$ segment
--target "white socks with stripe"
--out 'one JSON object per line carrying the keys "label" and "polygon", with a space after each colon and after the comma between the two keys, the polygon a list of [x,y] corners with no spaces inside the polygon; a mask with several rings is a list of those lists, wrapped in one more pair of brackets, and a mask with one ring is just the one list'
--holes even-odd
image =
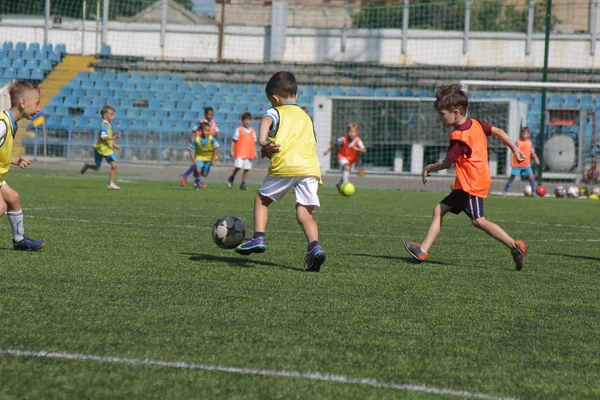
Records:
{"label": "white socks with stripe", "polygon": [[350,173],[349,171],[343,171],[342,174],[342,183],[344,183],[348,182]]}
{"label": "white socks with stripe", "polygon": [[22,209],[17,211],[8,211],[7,216],[12,229],[13,235],[13,240],[16,242],[20,242],[24,238],[23,215]]}

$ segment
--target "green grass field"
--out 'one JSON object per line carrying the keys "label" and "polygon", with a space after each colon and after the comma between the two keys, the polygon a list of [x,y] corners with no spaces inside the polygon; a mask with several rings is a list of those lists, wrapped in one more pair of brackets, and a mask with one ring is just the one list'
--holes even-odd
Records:
{"label": "green grass field", "polygon": [[47,351],[204,364],[262,370],[333,374],[352,379],[372,378],[385,383],[424,385],[437,393],[422,392],[419,387],[390,388],[296,377],[269,376],[154,365],[0,354],[0,399],[44,398],[241,399],[457,398],[442,390],[466,391],[459,398],[479,395],[539,399],[600,398],[600,305],[597,298],[600,278],[600,202],[560,199],[506,198],[492,197],[486,200],[486,216],[531,246],[527,264],[523,272],[516,272],[508,250],[472,227],[466,215],[448,217],[427,264],[410,264],[400,240],[421,240],[428,226],[431,209],[445,194],[359,189],[354,197],[343,198],[332,188],[321,189],[322,209],[316,215],[328,260],[319,274],[302,271],[306,242],[295,220],[293,193],[271,208],[266,253],[246,258],[219,248],[210,240],[210,226],[216,218],[227,213],[240,217],[252,233],[252,202],[256,187],[247,192],[229,191],[224,183],[213,183],[200,192],[179,188],[177,182],[130,181],[122,183],[119,193],[105,190],[105,178],[29,175],[21,171],[11,173],[8,182],[20,192],[26,214],[26,234],[47,240],[48,246],[38,253],[12,252],[10,229],[5,217],[0,225],[0,350]]}

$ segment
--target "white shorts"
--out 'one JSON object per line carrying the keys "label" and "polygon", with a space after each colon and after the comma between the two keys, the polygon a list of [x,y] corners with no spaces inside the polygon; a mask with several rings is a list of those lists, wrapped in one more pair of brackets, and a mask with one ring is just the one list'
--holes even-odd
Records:
{"label": "white shorts", "polygon": [[354,164],[355,163],[349,163],[349,161],[345,158],[342,157],[338,158],[338,163],[341,169],[343,170],[344,166],[347,165],[348,165],[351,171]]}
{"label": "white shorts", "polygon": [[319,185],[319,180],[314,177],[277,177],[267,176],[264,181],[259,190],[259,194],[269,198],[275,201],[280,201],[291,188],[294,187],[296,196],[296,202],[305,206],[312,206],[316,209],[320,208],[320,203],[317,192]]}
{"label": "white shorts", "polygon": [[245,169],[243,170],[248,170],[252,168],[252,159],[235,158],[234,161],[234,168]]}

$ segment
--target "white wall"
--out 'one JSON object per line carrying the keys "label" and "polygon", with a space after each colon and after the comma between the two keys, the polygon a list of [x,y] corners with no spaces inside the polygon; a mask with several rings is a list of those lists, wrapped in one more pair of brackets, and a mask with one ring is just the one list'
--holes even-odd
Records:
{"label": "white wall", "polygon": [[[346,51],[342,53],[342,29],[329,29],[288,28],[284,62],[370,62],[388,65],[437,65],[481,67],[543,67],[544,35],[534,34],[531,55],[525,55],[525,34],[473,33],[468,42],[468,52],[464,55],[462,32],[450,32],[415,30],[409,30],[407,54],[401,54],[401,29],[351,29],[346,32]],[[109,22],[108,27],[108,42],[114,55],[128,55],[159,59],[204,60],[216,60],[218,52],[218,27],[205,25],[168,25],[165,49],[160,48],[160,26],[156,23],[135,23]],[[227,26],[225,32],[224,58],[228,60],[241,60],[251,62],[264,62],[269,40],[269,28],[242,26]],[[589,35],[553,35],[550,52],[550,67],[555,68],[575,68],[590,69],[600,67],[600,50],[596,56],[591,56]],[[96,54],[101,35],[93,21],[86,21],[84,43],[82,48],[82,22],[73,20],[49,29],[49,39],[50,43],[65,43],[70,54]],[[43,19],[27,20],[4,18],[0,22],[0,41],[44,42]]]}

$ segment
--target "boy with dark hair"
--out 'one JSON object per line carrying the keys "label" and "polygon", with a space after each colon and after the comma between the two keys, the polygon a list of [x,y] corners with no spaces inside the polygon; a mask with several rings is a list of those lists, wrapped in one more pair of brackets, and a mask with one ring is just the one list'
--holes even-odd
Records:
{"label": "boy with dark hair", "polygon": [[509,248],[517,270],[524,268],[528,246],[522,241],[514,241],[501,227],[484,218],[483,200],[487,195],[491,182],[488,159],[487,137],[492,135],[497,137],[510,148],[517,160],[521,162],[525,159],[524,155],[503,130],[467,116],[468,98],[460,84],[442,85],[437,92],[434,105],[444,125],[455,127],[449,136],[450,148],[444,160],[426,166],[422,173],[422,180],[425,185],[430,172],[446,169],[455,164],[456,178],[453,187],[453,191],[434,208],[433,217],[426,236],[421,244],[403,240],[405,248],[416,262],[427,261],[430,249],[441,230],[443,216],[449,212],[456,214],[464,211],[471,219],[473,226],[480,229]]}
{"label": "boy with dark hair", "polygon": [[109,105],[105,105],[101,110],[100,113],[103,119],[101,123],[98,140],[94,147],[94,163],[84,163],[80,173],[83,174],[89,169],[96,171],[100,170],[104,158],[109,163],[111,167],[107,189],[112,190],[118,190],[121,188],[116,185],[115,181],[118,167],[116,155],[114,153],[113,148],[120,150],[120,146],[114,142],[117,139],[122,135],[118,134],[113,136],[112,122],[115,116],[115,109]]}
{"label": "boy with dark hair", "polygon": [[242,125],[238,126],[233,135],[230,153],[231,157],[234,161],[234,168],[227,182],[229,188],[232,188],[235,176],[240,169],[243,169],[242,179],[240,189],[243,190],[247,190],[246,182],[248,173],[252,167],[252,163],[256,156],[256,143],[257,141],[255,129],[251,127],[252,115],[248,112],[244,112],[241,117]]}
{"label": "boy with dark hair", "polygon": [[202,122],[199,127],[200,135],[193,133],[190,138],[189,149],[189,153],[190,157],[195,164],[195,180],[194,189],[199,190],[206,187],[202,182],[202,177],[207,177],[210,171],[211,166],[216,162],[218,155],[218,150],[219,145],[215,138],[210,133],[210,123]]}
{"label": "boy with dark hair", "polygon": [[266,95],[272,106],[265,114],[259,123],[259,141],[262,156],[271,158],[268,174],[259,190],[254,202],[254,234],[252,238],[248,238],[234,250],[240,254],[247,255],[266,251],[265,236],[268,219],[268,208],[273,201],[280,201],[291,188],[295,188],[296,202],[296,218],[304,233],[308,243],[305,265],[307,271],[318,272],[325,261],[326,256],[318,241],[318,227],[312,213],[321,206],[317,193],[319,185],[322,184],[320,166],[316,152],[316,140],[312,121],[297,103],[297,82],[292,72],[282,71],[272,75],[265,88]]}
{"label": "boy with dark hair", "polygon": [[40,102],[40,91],[38,87],[27,81],[20,80],[13,83],[9,88],[11,108],[0,113],[0,216],[6,213],[13,233],[13,245],[15,250],[26,250],[33,251],[38,250],[47,245],[45,241],[32,239],[24,235],[23,216],[19,194],[7,184],[4,178],[12,165],[24,168],[31,164],[31,160],[22,156],[18,157],[12,157],[14,139],[18,130],[17,122],[24,118],[30,120],[35,114],[40,112],[39,106]]}

